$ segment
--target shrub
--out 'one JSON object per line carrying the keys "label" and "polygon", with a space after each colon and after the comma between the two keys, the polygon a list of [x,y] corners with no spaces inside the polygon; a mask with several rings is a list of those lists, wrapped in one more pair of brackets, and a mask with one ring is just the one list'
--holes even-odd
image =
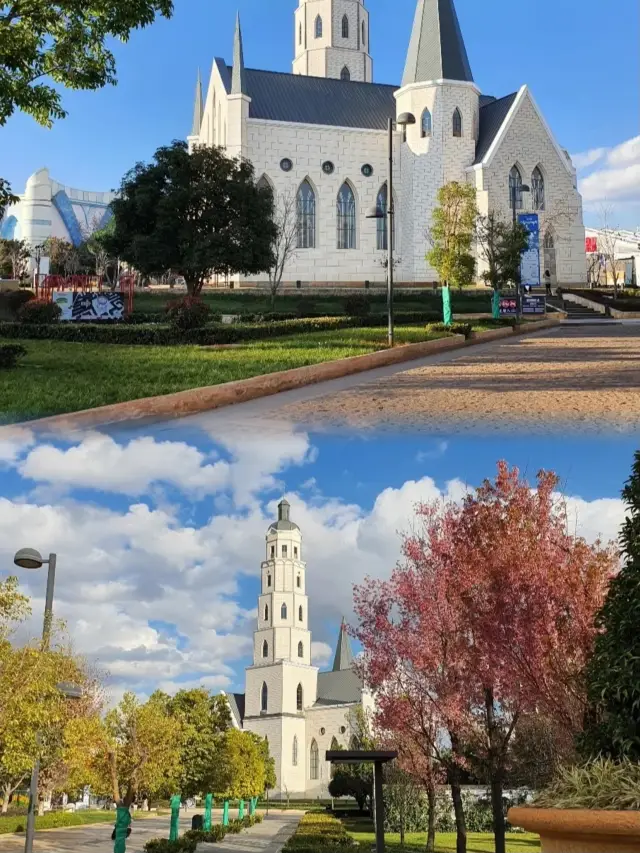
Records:
{"label": "shrub", "polygon": [[297,302],[295,308],[297,318],[303,318],[312,316],[318,311],[316,301],[307,297],[303,297]]}
{"label": "shrub", "polygon": [[438,322],[429,324],[429,329],[434,332],[449,332],[456,335],[462,335],[468,340],[471,336],[473,329],[471,324],[461,323],[454,323],[448,326],[443,322]]}
{"label": "shrub", "polygon": [[170,301],[166,307],[166,314],[171,325],[175,328],[184,331],[203,328],[208,322],[210,313],[210,309],[202,299],[198,297],[187,296],[179,299]]}
{"label": "shrub", "polygon": [[331,815],[319,813],[308,813],[301,820],[296,831],[286,844],[284,848],[285,853],[312,853],[312,851],[335,851],[341,853],[357,845],[347,832],[342,822]]}
{"label": "shrub", "polygon": [[16,368],[19,360],[27,354],[27,350],[20,344],[0,344],[0,369],[9,369]]}
{"label": "shrub", "polygon": [[59,306],[52,302],[42,299],[34,299],[28,301],[21,306],[17,313],[18,318],[21,323],[28,324],[43,325],[57,323],[61,315],[61,310]]}
{"label": "shrub", "polygon": [[366,296],[358,294],[354,294],[347,297],[344,301],[344,308],[346,316],[357,317],[367,317],[371,312],[371,300]]}
{"label": "shrub", "polygon": [[35,294],[31,290],[25,289],[20,290],[12,291],[6,294],[6,301],[7,307],[12,316],[17,317],[21,307],[35,298]]}
{"label": "shrub", "polygon": [[534,799],[533,805],[542,808],[577,809],[623,810],[640,810],[640,764],[625,758],[619,763],[607,758],[599,758],[582,766],[563,767],[558,770],[555,780]]}

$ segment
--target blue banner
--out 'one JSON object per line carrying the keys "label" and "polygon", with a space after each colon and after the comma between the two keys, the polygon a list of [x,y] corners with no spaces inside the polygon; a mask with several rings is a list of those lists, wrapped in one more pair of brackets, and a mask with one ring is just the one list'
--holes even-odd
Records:
{"label": "blue banner", "polygon": [[522,256],[521,265],[521,282],[522,286],[534,286],[539,287],[541,283],[540,276],[540,243],[539,218],[537,214],[520,214],[518,217],[520,224],[524,226],[529,233],[529,246]]}

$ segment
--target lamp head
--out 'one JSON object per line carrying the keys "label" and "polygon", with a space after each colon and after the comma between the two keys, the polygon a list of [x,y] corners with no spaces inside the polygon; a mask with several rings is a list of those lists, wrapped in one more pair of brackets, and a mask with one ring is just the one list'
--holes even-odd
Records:
{"label": "lamp head", "polygon": [[25,569],[32,570],[39,569],[46,562],[38,551],[34,549],[26,548],[18,551],[14,557],[14,563],[18,566]]}
{"label": "lamp head", "polygon": [[397,124],[401,126],[412,125],[416,124],[416,118],[412,113],[406,112],[399,115],[396,120]]}
{"label": "lamp head", "polygon": [[366,219],[374,219],[385,218],[385,214],[376,206],[374,206],[369,208],[366,214]]}
{"label": "lamp head", "polygon": [[521,192],[525,192],[526,193],[530,192],[530,188],[528,185],[524,184],[522,184],[521,187]]}

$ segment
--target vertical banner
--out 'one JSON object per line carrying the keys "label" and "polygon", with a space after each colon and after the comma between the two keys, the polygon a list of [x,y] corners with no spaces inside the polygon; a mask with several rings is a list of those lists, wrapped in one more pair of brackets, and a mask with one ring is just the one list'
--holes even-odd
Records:
{"label": "vertical banner", "polygon": [[443,311],[443,320],[445,325],[448,326],[452,325],[453,319],[451,304],[451,298],[450,289],[448,285],[442,287]]}
{"label": "vertical banner", "polygon": [[537,214],[520,214],[518,217],[520,224],[524,226],[529,233],[529,244],[527,250],[523,253],[521,263],[521,285],[539,287],[541,282],[540,279],[540,247],[539,218]]}
{"label": "vertical banner", "polygon": [[70,291],[54,291],[52,294],[52,300],[54,304],[58,305],[61,311],[60,318],[63,321],[70,321],[74,318],[72,314],[73,308],[73,298],[74,294]]}

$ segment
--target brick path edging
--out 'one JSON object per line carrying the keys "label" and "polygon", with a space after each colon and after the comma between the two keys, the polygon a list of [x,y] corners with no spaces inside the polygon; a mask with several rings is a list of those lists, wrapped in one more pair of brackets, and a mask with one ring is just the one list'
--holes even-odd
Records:
{"label": "brick path edging", "polygon": [[61,429],[80,430],[139,420],[168,420],[201,413],[303,387],[368,371],[377,368],[418,360],[428,356],[537,331],[556,326],[557,320],[546,320],[526,324],[516,329],[507,328],[478,333],[468,340],[460,335],[378,351],[371,353],[245,379],[158,396],[140,399],[27,422],[21,425],[34,429]]}

